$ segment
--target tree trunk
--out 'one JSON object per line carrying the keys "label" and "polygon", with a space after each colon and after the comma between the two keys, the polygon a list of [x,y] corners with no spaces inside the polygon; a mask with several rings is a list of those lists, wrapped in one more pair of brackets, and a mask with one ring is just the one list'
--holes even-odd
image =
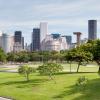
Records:
{"label": "tree trunk", "polygon": [[26,73],[26,78],[28,82],[29,80],[29,74]]}
{"label": "tree trunk", "polygon": [[72,62],[70,60],[70,74],[71,72],[71,64]]}
{"label": "tree trunk", "polygon": [[96,61],[96,63],[97,63],[99,67],[98,72],[100,72],[100,61]]}
{"label": "tree trunk", "polygon": [[79,61],[77,69],[77,74],[79,71],[80,63]]}

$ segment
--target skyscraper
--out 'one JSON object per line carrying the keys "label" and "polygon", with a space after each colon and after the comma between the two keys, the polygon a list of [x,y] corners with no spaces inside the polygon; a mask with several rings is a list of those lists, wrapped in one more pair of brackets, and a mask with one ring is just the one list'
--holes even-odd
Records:
{"label": "skyscraper", "polygon": [[88,20],[88,39],[91,40],[97,39],[97,20]]}
{"label": "skyscraper", "polygon": [[13,37],[10,36],[6,34],[2,34],[2,47],[5,53],[7,53],[13,51],[13,46],[14,40],[13,42]]}
{"label": "skyscraper", "polygon": [[20,31],[15,31],[15,42],[22,43],[22,32]]}
{"label": "skyscraper", "polygon": [[61,37],[66,37],[66,40],[67,44],[71,45],[72,41],[72,36],[69,36],[65,35]]}
{"label": "skyscraper", "polygon": [[40,29],[39,28],[35,28],[33,29],[32,38],[32,51],[36,51],[40,50]]}
{"label": "skyscraper", "polygon": [[22,47],[24,50],[24,37],[22,37]]}
{"label": "skyscraper", "polygon": [[46,36],[48,32],[48,27],[47,22],[41,22],[40,25],[40,42],[44,41],[43,40]]}
{"label": "skyscraper", "polygon": [[13,46],[14,50],[13,48],[14,52],[19,52],[23,50],[23,44],[24,46],[23,42],[24,44],[24,38],[22,36],[22,32],[20,31],[15,31],[14,40],[14,48]]}

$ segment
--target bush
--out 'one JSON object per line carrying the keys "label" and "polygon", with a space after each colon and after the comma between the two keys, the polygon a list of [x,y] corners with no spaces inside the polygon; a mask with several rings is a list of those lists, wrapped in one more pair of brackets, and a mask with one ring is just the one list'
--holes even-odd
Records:
{"label": "bush", "polygon": [[82,76],[78,78],[76,84],[78,86],[86,86],[86,85],[88,81],[88,79],[84,76]]}
{"label": "bush", "polygon": [[54,74],[59,72],[62,71],[63,67],[59,64],[55,63],[44,63],[44,64],[38,67],[38,70],[41,75],[48,75],[50,79],[53,79],[53,77],[52,77]]}
{"label": "bush", "polygon": [[34,72],[35,72],[35,69],[34,68],[27,65],[21,65],[23,66],[19,66],[18,71],[18,73],[25,76],[27,81],[29,81],[29,75]]}

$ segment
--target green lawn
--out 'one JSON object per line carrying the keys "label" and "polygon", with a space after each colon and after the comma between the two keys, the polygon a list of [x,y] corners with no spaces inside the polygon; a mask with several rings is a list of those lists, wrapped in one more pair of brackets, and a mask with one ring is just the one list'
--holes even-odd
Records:
{"label": "green lawn", "polygon": [[[60,74],[55,76],[56,84],[52,80],[48,80],[48,77],[46,76],[41,76],[37,73],[31,75],[31,81],[27,83],[24,78],[16,73],[5,73],[1,72],[0,75],[0,96],[8,97],[12,98],[16,100],[100,100],[100,79],[97,73],[82,73],[64,74]],[[87,84],[85,89],[81,89],[75,86],[76,80],[81,76],[86,76],[89,80],[89,82]]]}

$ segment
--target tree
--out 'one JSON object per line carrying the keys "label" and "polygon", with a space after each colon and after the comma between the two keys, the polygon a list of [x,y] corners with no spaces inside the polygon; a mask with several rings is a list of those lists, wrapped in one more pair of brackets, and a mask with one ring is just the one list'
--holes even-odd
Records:
{"label": "tree", "polygon": [[50,79],[53,79],[53,77],[52,77],[54,74],[59,72],[62,71],[63,67],[59,64],[53,63],[44,63],[43,65],[39,66],[39,68],[38,69],[40,74],[44,75],[48,75]]}
{"label": "tree", "polygon": [[74,51],[73,53],[70,49],[70,51],[67,51],[66,55],[65,53],[65,59],[68,60],[66,61],[70,63],[70,73],[71,71],[71,66],[72,62],[74,59],[73,60]]}
{"label": "tree", "polygon": [[5,62],[6,60],[6,55],[3,50],[4,49],[0,48],[0,60],[1,62]]}
{"label": "tree", "polygon": [[92,53],[93,57],[93,60],[98,64],[99,68],[98,72],[100,72],[100,40],[98,39],[99,40],[95,40],[87,41],[89,42],[85,44],[80,47],[81,48],[85,51],[87,51],[91,53]]}
{"label": "tree", "polygon": [[34,72],[35,72],[35,69],[27,65],[21,65],[23,66],[19,66],[18,71],[18,73],[25,76],[27,81],[29,81],[29,75]]}
{"label": "tree", "polygon": [[26,52],[20,52],[16,55],[18,55],[17,61],[20,62],[28,62],[30,58],[29,57],[28,53]]}
{"label": "tree", "polygon": [[16,54],[12,52],[10,53],[8,53],[7,56],[7,61],[15,62],[16,60]]}
{"label": "tree", "polygon": [[93,58],[93,57],[92,53],[91,53],[87,51],[85,51],[79,47],[78,47],[76,48],[75,48],[69,51],[66,56],[66,59],[71,61],[72,62],[73,61],[78,62],[77,73],[79,70],[79,68],[82,63],[83,62],[87,62],[92,60]]}

